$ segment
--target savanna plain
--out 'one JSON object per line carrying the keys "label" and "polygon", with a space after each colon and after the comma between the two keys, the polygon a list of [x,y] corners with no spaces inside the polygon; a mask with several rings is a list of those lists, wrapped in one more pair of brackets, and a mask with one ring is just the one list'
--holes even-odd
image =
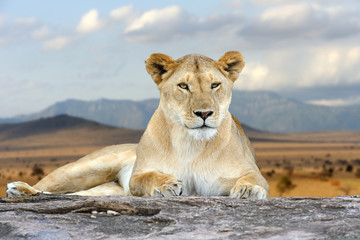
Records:
{"label": "savanna plain", "polygon": [[[360,195],[360,132],[348,131],[295,133],[291,134],[278,134],[263,132],[244,128],[250,138],[257,154],[257,163],[270,186],[270,197],[278,196],[291,197],[299,196],[320,197],[333,197],[341,195]],[[110,127],[85,121],[75,125],[65,124],[64,122],[72,122],[71,117],[62,117],[63,124],[44,131],[29,131],[35,127],[27,128],[19,136],[13,128],[8,131],[3,131],[0,140],[0,197],[6,196],[6,184],[13,181],[23,181],[32,185],[52,171],[63,165],[74,161],[91,152],[108,145],[126,143],[135,143],[139,141],[142,131]]]}

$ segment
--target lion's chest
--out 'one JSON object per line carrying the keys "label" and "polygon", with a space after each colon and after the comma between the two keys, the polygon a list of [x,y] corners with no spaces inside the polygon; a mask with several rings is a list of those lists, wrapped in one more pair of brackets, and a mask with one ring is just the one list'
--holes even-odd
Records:
{"label": "lion's chest", "polygon": [[169,173],[174,175],[183,182],[183,196],[192,195],[210,196],[213,195],[222,195],[225,190],[221,188],[221,186],[219,183],[220,175],[218,169],[206,165],[200,166],[194,160],[189,162],[186,164],[180,164],[175,168]]}
{"label": "lion's chest", "polygon": [[183,195],[201,195],[205,196],[216,195],[222,195],[226,190],[222,188],[219,180],[223,177],[223,171],[222,166],[218,166],[216,163],[217,154],[209,154],[208,149],[212,147],[207,146],[205,142],[195,140],[194,138],[187,133],[183,134],[180,132],[176,134],[174,132],[172,142],[174,147],[171,152],[171,154],[163,154],[167,155],[163,167],[162,172],[174,175],[183,182]]}

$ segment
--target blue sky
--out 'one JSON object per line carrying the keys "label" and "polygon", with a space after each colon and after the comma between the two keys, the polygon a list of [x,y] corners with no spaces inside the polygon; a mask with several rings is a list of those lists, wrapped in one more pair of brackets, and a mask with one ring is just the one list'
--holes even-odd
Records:
{"label": "blue sky", "polygon": [[10,117],[15,115],[36,112],[56,102],[70,98],[92,100],[101,98],[137,100],[159,96],[157,88],[145,71],[144,61],[152,52],[160,52],[170,55],[175,59],[190,53],[200,53],[215,59],[220,58],[226,51],[237,50],[245,54],[246,66],[235,85],[236,90],[270,90],[311,103],[334,106],[360,103],[360,2],[355,0],[322,0],[304,1],[288,0],[176,1],[157,0],[119,1],[108,0],[104,1],[80,0],[74,1],[0,0],[0,117]]}

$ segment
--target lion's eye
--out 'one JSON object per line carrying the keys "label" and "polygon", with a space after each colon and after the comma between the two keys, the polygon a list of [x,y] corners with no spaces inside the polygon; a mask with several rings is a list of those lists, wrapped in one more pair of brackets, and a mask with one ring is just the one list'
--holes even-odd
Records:
{"label": "lion's eye", "polygon": [[188,85],[184,83],[181,83],[177,85],[182,89],[189,90],[189,89]]}
{"label": "lion's eye", "polygon": [[220,86],[222,84],[220,83],[212,83],[211,85],[211,89],[214,89]]}

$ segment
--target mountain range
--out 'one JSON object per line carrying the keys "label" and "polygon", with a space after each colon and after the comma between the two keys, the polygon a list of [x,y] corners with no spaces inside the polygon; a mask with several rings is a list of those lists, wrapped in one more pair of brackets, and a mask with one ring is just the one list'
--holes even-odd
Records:
{"label": "mountain range", "polygon": [[[233,96],[230,111],[243,123],[260,130],[272,132],[293,132],[316,131],[341,130],[360,130],[360,106],[336,107],[330,107],[311,105],[287,98],[281,96],[273,92],[257,91],[253,92],[241,91],[233,91]],[[16,123],[28,121],[65,114],[90,120],[107,125],[132,129],[144,129],[153,113],[158,105],[159,99],[150,99],[141,101],[101,99],[94,101],[84,101],[72,99],[56,103],[37,113],[19,116],[12,118],[0,119],[0,123]]]}
{"label": "mountain range", "polygon": [[124,143],[137,143],[140,139],[143,133],[143,130],[135,130],[120,128],[109,126],[92,121],[75,117],[64,115],[59,115],[57,116],[19,123],[0,123],[0,152],[5,149],[11,148],[13,150],[20,149],[57,148],[67,146],[75,147],[84,146],[103,146]]}

